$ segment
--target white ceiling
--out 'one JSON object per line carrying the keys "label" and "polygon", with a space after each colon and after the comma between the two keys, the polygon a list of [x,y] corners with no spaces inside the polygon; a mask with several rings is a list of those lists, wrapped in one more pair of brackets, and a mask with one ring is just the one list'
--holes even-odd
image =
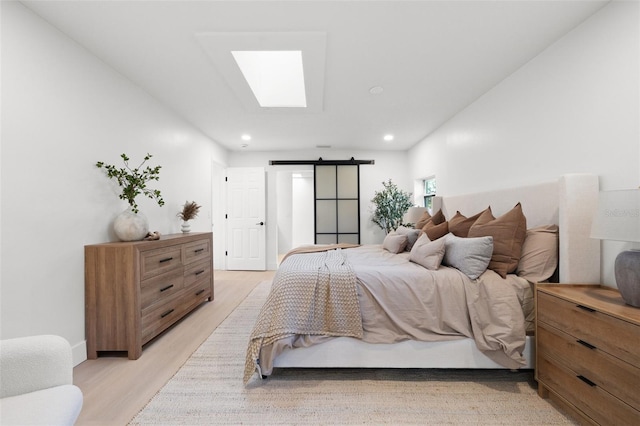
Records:
{"label": "white ceiling", "polygon": [[[214,140],[231,150],[271,151],[312,149],[319,145],[330,145],[335,149],[405,150],[412,146],[606,4],[607,1],[575,0],[571,1],[400,1],[312,1],[216,1],[81,1],[22,1],[26,6],[68,35]],[[305,111],[297,108],[260,109],[232,63],[222,55],[214,55],[203,45],[210,42],[220,49],[242,40],[242,46],[263,46],[278,38],[303,50],[306,78],[314,83],[308,90],[319,103]],[[387,132],[396,135],[393,143],[382,141]],[[385,90],[376,96],[368,90],[379,85]],[[243,133],[252,135],[251,142],[240,140]],[[248,38],[245,33],[257,33]]]}

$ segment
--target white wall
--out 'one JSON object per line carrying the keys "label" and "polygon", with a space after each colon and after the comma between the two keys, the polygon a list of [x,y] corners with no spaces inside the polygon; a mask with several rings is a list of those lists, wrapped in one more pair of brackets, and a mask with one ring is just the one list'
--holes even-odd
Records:
{"label": "white wall", "polygon": [[293,228],[293,204],[292,175],[293,171],[287,170],[283,170],[276,173],[277,185],[277,225],[278,232],[277,241],[277,253],[281,254],[285,253],[292,248]]}
{"label": "white wall", "polygon": [[[277,236],[278,232],[277,215],[277,202],[278,196],[277,173],[283,171],[292,171],[300,166],[269,166],[269,160],[316,160],[321,157],[326,160],[347,160],[353,157],[359,160],[375,160],[375,165],[360,165],[360,200],[361,244],[380,244],[384,238],[385,233],[370,220],[371,214],[373,210],[370,201],[374,196],[374,192],[383,189],[382,182],[391,179],[402,189],[408,192],[412,192],[413,184],[407,172],[407,161],[406,152],[381,151],[349,151],[319,150],[311,151],[252,152],[248,151],[229,153],[229,167],[264,167],[267,171],[267,252],[267,268],[276,270],[278,249]],[[286,197],[292,196],[287,193]]]}
{"label": "white wall", "polygon": [[[640,87],[639,6],[637,2],[613,2],[550,47],[453,118],[409,151],[412,179],[436,175],[439,195],[453,195],[552,180],[563,174],[575,172],[586,172],[599,174],[602,190],[637,188],[640,183]],[[603,282],[614,287],[613,262],[618,252],[631,244],[603,242]]]}
{"label": "white wall", "polygon": [[313,172],[310,174],[301,174],[292,178],[292,237],[291,248],[314,243],[314,183]]}
{"label": "white wall", "polygon": [[154,155],[151,164],[161,164],[160,181],[152,185],[161,190],[166,203],[162,208],[149,199],[140,199],[139,206],[149,219],[151,229],[166,234],[178,232],[180,223],[176,215],[186,200],[194,200],[203,206],[192,226],[192,231],[210,231],[212,207],[212,161],[227,166],[227,152],[74,42],[16,2],[2,2],[2,127],[1,310],[1,338],[49,333],[63,336],[73,345],[75,364],[86,358],[84,308],[84,245],[114,240],[110,228],[113,218],[127,206],[117,198],[118,190],[94,164],[99,160],[118,165],[123,152],[138,161],[148,152]]}

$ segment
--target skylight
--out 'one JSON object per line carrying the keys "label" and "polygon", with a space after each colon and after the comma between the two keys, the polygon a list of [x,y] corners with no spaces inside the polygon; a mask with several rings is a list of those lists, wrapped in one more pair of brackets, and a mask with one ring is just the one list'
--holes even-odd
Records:
{"label": "skylight", "polygon": [[307,107],[302,59],[302,51],[231,51],[233,56],[261,107]]}

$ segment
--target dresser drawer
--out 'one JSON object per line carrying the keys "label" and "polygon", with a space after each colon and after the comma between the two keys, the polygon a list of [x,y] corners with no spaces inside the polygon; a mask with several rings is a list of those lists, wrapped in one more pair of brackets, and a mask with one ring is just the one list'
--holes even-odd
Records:
{"label": "dresser drawer", "polygon": [[640,339],[640,327],[633,324],[602,313],[587,306],[569,302],[563,299],[539,291],[538,296],[537,321],[548,324],[592,345],[633,365],[640,365],[640,351],[638,351],[638,343]]}
{"label": "dresser drawer", "polygon": [[198,283],[186,289],[182,297],[184,303],[183,308],[188,311],[192,310],[194,308],[212,296],[210,283],[208,281],[206,282],[199,281]]}
{"label": "dresser drawer", "polygon": [[198,282],[205,280],[208,284],[210,281],[212,272],[211,266],[209,259],[204,261],[185,268],[184,275],[184,286],[187,287],[191,286]]}
{"label": "dresser drawer", "polygon": [[183,292],[179,292],[160,303],[156,304],[142,311],[141,330],[142,328],[142,343],[145,343],[168,327],[184,315],[184,305]]}
{"label": "dresser drawer", "polygon": [[189,264],[203,260],[211,259],[212,254],[211,247],[209,240],[202,240],[196,242],[185,244],[184,249],[184,259],[183,261],[185,265]]}
{"label": "dresser drawer", "polygon": [[577,374],[565,368],[552,359],[543,356],[538,359],[538,378],[569,402],[599,424],[618,425],[626,425],[637,424],[640,412],[611,395],[599,386],[590,384],[579,378]]}
{"label": "dresser drawer", "polygon": [[140,267],[141,281],[157,275],[164,273],[182,266],[182,250],[181,246],[171,246],[163,248],[141,252],[141,265]]}
{"label": "dresser drawer", "polygon": [[184,280],[182,267],[174,270],[148,279],[141,282],[141,309],[145,309],[154,304],[163,302],[182,289]]}
{"label": "dresser drawer", "polygon": [[561,331],[539,323],[536,336],[537,342],[537,349],[541,356],[558,360],[558,363],[571,370],[577,375],[582,375],[614,396],[625,401],[635,409],[640,411],[640,395],[638,388],[640,381],[640,369],[601,351],[596,347],[591,347],[589,342],[581,341]]}

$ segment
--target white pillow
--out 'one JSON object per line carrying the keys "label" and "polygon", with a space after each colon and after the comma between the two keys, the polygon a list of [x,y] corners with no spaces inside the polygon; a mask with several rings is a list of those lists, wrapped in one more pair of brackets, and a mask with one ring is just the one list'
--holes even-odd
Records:
{"label": "white pillow", "polygon": [[470,279],[477,279],[487,268],[491,259],[493,251],[493,237],[489,236],[469,238],[462,238],[449,233],[442,238],[445,242],[445,254],[442,263],[455,268],[466,274]]}
{"label": "white pillow", "polygon": [[383,242],[383,248],[392,253],[398,253],[403,252],[407,244],[407,236],[398,234],[394,232],[390,232],[385,238]]}
{"label": "white pillow", "polygon": [[423,233],[415,243],[410,253],[409,260],[422,266],[430,270],[437,270],[439,267],[445,254],[445,242],[443,238],[434,241],[430,241],[427,235]]}
{"label": "white pillow", "polygon": [[395,232],[401,235],[407,235],[407,242],[406,251],[411,251],[418,238],[420,233],[419,229],[410,228],[402,226],[399,226]]}

